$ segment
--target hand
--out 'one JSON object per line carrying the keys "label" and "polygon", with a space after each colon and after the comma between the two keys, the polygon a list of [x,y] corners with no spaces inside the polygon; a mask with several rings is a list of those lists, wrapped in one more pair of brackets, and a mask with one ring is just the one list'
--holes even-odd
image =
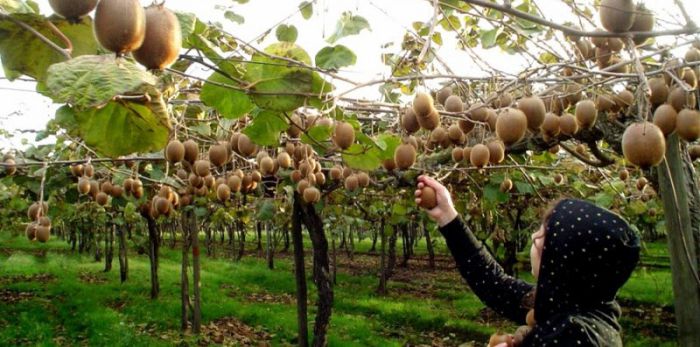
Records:
{"label": "hand", "polygon": [[436,193],[437,207],[427,211],[430,218],[437,222],[437,224],[441,227],[445,226],[455,219],[458,215],[453,203],[449,192],[446,187],[445,187],[433,178],[426,176],[420,176],[418,179],[418,188],[415,192],[415,202],[420,205],[423,186],[427,186],[433,188]]}

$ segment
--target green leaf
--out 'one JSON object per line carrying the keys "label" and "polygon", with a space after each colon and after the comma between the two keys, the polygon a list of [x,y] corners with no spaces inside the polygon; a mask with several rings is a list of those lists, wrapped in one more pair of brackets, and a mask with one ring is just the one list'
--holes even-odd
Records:
{"label": "green leaf", "polygon": [[224,17],[230,21],[239,24],[244,24],[245,20],[246,19],[242,16],[237,14],[232,11],[229,10],[224,13]]}
{"label": "green leaf", "polygon": [[[26,75],[42,82],[46,76],[46,71],[50,65],[67,60],[65,56],[58,52],[29,32],[9,20],[0,20],[0,56],[6,77],[12,80],[22,75]],[[73,43],[72,57],[76,57],[81,55],[98,53],[98,45],[94,37],[92,26],[92,20],[85,16],[80,24],[72,24],[65,20],[57,18],[50,18],[51,22]],[[63,41],[46,24],[47,19],[40,15],[28,14],[16,14],[11,16],[27,24],[60,47],[64,46]]]}
{"label": "green leaf", "polygon": [[16,13],[34,13],[38,12],[27,3],[25,1],[15,0],[0,0],[0,10],[5,13],[11,14]]}
{"label": "green leaf", "polygon": [[501,31],[501,28],[494,28],[494,29],[482,31],[480,35],[480,39],[482,44],[483,49],[488,49],[493,47],[496,45],[497,41],[496,41],[498,36]]}
{"label": "green leaf", "polygon": [[253,110],[255,106],[246,93],[242,91],[214,84],[218,83],[226,85],[230,85],[234,82],[219,73],[215,72],[208,78],[208,82],[203,85],[200,96],[200,100],[206,105],[214,108],[224,117],[230,119],[237,119]]}
{"label": "green leaf", "polygon": [[100,153],[112,157],[116,157],[137,152],[161,151],[167,144],[170,129],[168,124],[164,124],[162,119],[146,105],[129,102],[119,102],[113,101],[101,108],[93,108],[83,111],[62,107],[56,115],[64,120],[71,119],[67,113],[72,111],[81,138],[85,140],[86,144]]}
{"label": "green leaf", "polygon": [[156,78],[151,74],[132,62],[120,58],[116,58],[111,55],[87,55],[78,57],[65,62],[52,65],[47,72],[46,85],[54,101],[60,103],[66,103],[83,108],[100,106],[111,100],[114,96],[134,91],[144,85],[156,86]]}
{"label": "green leaf", "polygon": [[366,19],[360,16],[356,16],[349,12],[344,12],[339,20],[336,25],[336,29],[334,33],[326,41],[332,44],[336,42],[340,39],[344,37],[355,35],[359,34],[363,29],[371,30],[369,23]]}
{"label": "green leaf", "polygon": [[314,144],[317,142],[323,142],[329,140],[331,136],[333,129],[331,126],[323,125],[316,125],[307,131],[307,133],[302,134],[301,139],[303,143],[310,144]]}
{"label": "green leaf", "polygon": [[299,6],[299,8],[303,18],[307,20],[313,15],[313,3],[308,1],[303,1]]}
{"label": "green leaf", "polygon": [[197,23],[197,19],[195,15],[191,13],[185,12],[173,11],[178,19],[180,26],[182,38],[185,39],[187,38],[194,32],[196,23]]}
{"label": "green leaf", "polygon": [[401,144],[401,140],[398,136],[390,134],[385,133],[378,136],[375,142],[381,150],[379,154],[379,159],[384,160],[393,159],[396,148]]}
{"label": "green leaf", "polygon": [[297,39],[298,35],[298,31],[296,27],[291,25],[282,24],[277,27],[276,32],[276,36],[279,41],[283,42],[287,42],[294,43]]}
{"label": "green leaf", "polygon": [[343,161],[353,169],[368,171],[376,170],[381,164],[381,160],[379,157],[379,150],[376,148],[371,148],[367,150],[360,144],[354,144],[342,154]]}
{"label": "green leaf", "polygon": [[275,146],[279,144],[279,139],[280,133],[286,130],[289,126],[286,120],[283,116],[276,112],[264,110],[257,113],[253,119],[253,122],[242,131],[255,143],[262,146]]}
{"label": "green leaf", "polygon": [[494,185],[488,185],[484,187],[483,195],[484,199],[488,202],[492,204],[496,204],[505,202],[509,200],[509,194],[501,192],[498,186]]}
{"label": "green leaf", "polygon": [[323,48],[317,53],[315,58],[316,64],[319,67],[327,69],[337,69],[342,67],[354,65],[356,63],[357,57],[352,50],[343,45],[336,45]]}

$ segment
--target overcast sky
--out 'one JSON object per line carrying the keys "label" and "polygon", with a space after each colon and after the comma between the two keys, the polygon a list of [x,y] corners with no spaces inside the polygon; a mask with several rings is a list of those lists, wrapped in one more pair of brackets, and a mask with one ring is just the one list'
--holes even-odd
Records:
{"label": "overcast sky", "polygon": [[[380,54],[388,52],[398,52],[404,35],[415,21],[429,21],[433,12],[428,0],[315,0],[313,18],[305,21],[298,12],[298,6],[301,0],[251,0],[246,4],[241,5],[232,0],[211,0],[203,1],[181,0],[166,0],[166,6],[175,10],[195,13],[202,20],[222,23],[227,31],[246,41],[253,40],[280,22],[295,25],[299,31],[297,43],[313,57],[320,49],[328,45],[325,39],[333,33],[337,20],[344,11],[351,11],[366,18],[372,27],[372,32],[364,31],[359,35],[344,38],[337,42],[351,48],[358,56],[357,65],[341,70],[341,74],[355,81],[367,81],[389,75],[390,71],[380,62]],[[50,100],[35,93],[33,83],[18,81],[10,82],[2,77],[0,86],[0,128],[14,132],[27,129],[43,129],[47,121],[53,117],[56,106]],[[457,49],[457,39],[452,35],[443,33],[444,45],[439,47],[438,55],[458,74],[471,75],[485,75],[464,52]],[[480,56],[498,69],[514,73],[522,70],[526,63],[524,59],[503,53],[496,49],[486,51],[478,50]],[[668,26],[681,20],[680,13],[672,0],[650,0],[645,3]],[[559,0],[538,0],[546,18],[560,23],[573,19],[570,9]],[[23,138],[33,143],[34,134],[22,134],[10,141],[0,138],[0,152],[10,146],[18,146]],[[244,24],[237,24],[224,19],[224,7],[246,18]],[[351,96],[370,98],[378,98],[377,85],[355,92]],[[700,0],[682,0],[691,14],[700,13]],[[254,45],[262,48],[277,40],[272,32],[263,43]],[[52,13],[47,1],[39,1],[45,14]],[[382,46],[392,41],[393,45],[383,50]],[[151,0],[140,0],[144,5],[151,4]],[[589,3],[593,1],[579,1],[577,3]],[[346,86],[339,85],[341,91]]]}

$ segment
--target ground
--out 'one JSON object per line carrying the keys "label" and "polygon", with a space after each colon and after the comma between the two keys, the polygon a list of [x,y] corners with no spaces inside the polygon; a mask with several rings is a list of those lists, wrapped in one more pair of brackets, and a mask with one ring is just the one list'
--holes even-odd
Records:
{"label": "ground", "polygon": [[[47,244],[30,243],[23,238],[0,234],[0,345],[73,346],[77,345],[144,346],[200,345],[253,346],[290,346],[295,344],[296,324],[294,281],[290,254],[281,253],[275,258],[275,270],[269,270],[264,259],[258,257],[253,242],[247,246],[251,251],[239,263],[224,257],[202,257],[203,332],[199,337],[180,333],[180,250],[163,246],[160,265],[161,295],[157,300],[149,300],[149,266],[147,256],[131,252],[129,258],[130,273],[127,283],[120,284],[118,262],[115,256],[112,272],[103,272],[104,264],[95,262],[93,257],[71,253],[65,242],[55,239]],[[410,261],[407,268],[399,267],[389,283],[387,296],[376,295],[378,257],[367,252],[369,243],[360,243],[352,261],[343,251],[338,253],[338,272],[329,342],[334,346],[482,346],[495,331],[513,331],[515,327],[484,307],[462,281],[441,246],[436,270],[429,269],[424,254]],[[624,311],[621,321],[626,346],[674,345],[676,330],[673,317],[671,281],[665,244],[650,243],[645,246],[642,263],[620,293],[619,299]],[[309,280],[310,304],[314,302],[313,284]],[[313,308],[311,304],[309,321],[313,322]]]}

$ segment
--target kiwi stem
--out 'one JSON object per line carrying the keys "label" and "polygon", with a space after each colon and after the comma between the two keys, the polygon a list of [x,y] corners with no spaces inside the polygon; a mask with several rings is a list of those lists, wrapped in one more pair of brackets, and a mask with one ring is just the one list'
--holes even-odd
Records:
{"label": "kiwi stem", "polygon": [[67,59],[71,59],[72,57],[69,51],[66,50],[57,45],[52,41],[29,25],[15,18],[8,14],[4,13],[0,13],[0,20],[8,20],[28,31],[35,36],[41,41],[62,55]]}
{"label": "kiwi stem", "polygon": [[59,30],[53,23],[53,22],[47,20],[47,25],[55,35],[59,37],[64,43],[66,48],[64,50],[70,55],[72,55],[73,50],[73,46],[72,41]]}

